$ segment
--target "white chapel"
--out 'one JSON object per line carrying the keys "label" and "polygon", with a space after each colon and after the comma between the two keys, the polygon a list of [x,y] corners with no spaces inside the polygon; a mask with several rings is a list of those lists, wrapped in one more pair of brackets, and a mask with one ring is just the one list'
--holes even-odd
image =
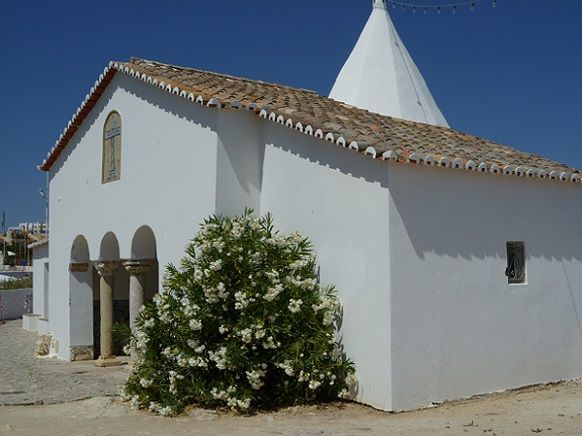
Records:
{"label": "white chapel", "polygon": [[570,166],[451,129],[392,23],[384,0],[374,0],[369,20],[336,80],[329,98],[315,92],[137,58],[107,65],[39,168],[49,174],[50,242],[35,249],[34,314],[23,321],[28,328],[53,335],[53,351],[61,360],[95,359],[100,366],[116,365],[120,353],[111,338],[113,322],[132,323],[139,308],[159,290],[166,264],[178,262],[202,220],[212,214],[237,215],[249,206],[258,214],[273,213],[276,226],[285,232],[298,231],[311,238],[318,256],[322,283],[337,286],[343,307],[341,334],[347,355],[355,362],[358,381],[356,400],[384,410],[404,410],[481,393],[582,376],[582,173]]}

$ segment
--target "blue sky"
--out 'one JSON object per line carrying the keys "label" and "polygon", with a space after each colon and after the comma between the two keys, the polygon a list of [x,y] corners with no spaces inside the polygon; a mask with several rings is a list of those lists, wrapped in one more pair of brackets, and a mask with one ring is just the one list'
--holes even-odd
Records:
{"label": "blue sky", "polygon": [[[44,204],[37,190],[45,185],[45,175],[36,169],[104,67],[112,60],[124,60],[135,56],[316,90],[326,96],[371,11],[369,0],[225,0],[109,1],[19,0],[0,4],[0,210],[6,210],[7,224],[43,219]],[[472,13],[468,7],[460,7],[455,15],[445,9],[441,15],[389,9],[400,34],[424,76],[436,100],[452,127],[582,168],[582,0],[497,0],[497,7],[492,9],[489,0],[483,0]],[[440,0],[408,0],[413,3],[438,4]]]}

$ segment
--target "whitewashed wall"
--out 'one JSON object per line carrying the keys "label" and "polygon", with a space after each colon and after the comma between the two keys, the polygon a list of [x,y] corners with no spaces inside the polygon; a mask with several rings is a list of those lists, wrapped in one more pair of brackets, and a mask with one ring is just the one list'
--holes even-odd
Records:
{"label": "whitewashed wall", "polygon": [[286,232],[298,231],[310,238],[317,251],[322,283],[335,285],[340,294],[344,312],[341,332],[347,354],[356,364],[359,379],[358,400],[386,410],[391,409],[390,356],[390,322],[388,209],[389,197],[387,186],[388,167],[384,164],[329,143],[293,131],[265,121],[264,133],[265,149],[261,204],[261,213],[273,212],[276,227]]}
{"label": "whitewashed wall", "polygon": [[247,208],[253,208],[257,213],[260,209],[260,196],[264,145],[262,141],[262,122],[258,120],[255,114],[248,111],[220,110],[217,116],[218,120],[217,128],[218,142],[216,183],[216,213],[229,216],[242,213]]}
{"label": "whitewashed wall", "polygon": [[49,261],[48,256],[48,251],[49,243],[44,244],[33,248],[33,312],[35,314],[41,315],[43,317],[48,317],[48,313],[45,313],[45,289],[46,263]]}
{"label": "whitewashed wall", "polygon": [[[204,108],[161,91],[136,79],[118,74],[107,88],[99,101],[50,171],[51,262],[50,285],[50,328],[59,341],[59,358],[68,358],[70,342],[69,333],[75,326],[69,326],[69,315],[66,311],[69,299],[69,276],[68,267],[72,242],[77,235],[84,235],[88,242],[91,260],[99,258],[100,243],[106,233],[112,231],[118,239],[121,258],[131,258],[131,241],[137,229],[143,225],[151,226],[156,237],[158,258],[161,269],[169,262],[177,262],[183,254],[184,247],[194,234],[199,222],[215,210],[217,154],[216,111]],[[105,118],[111,110],[117,110],[122,116],[121,180],[106,184],[101,184],[102,135]]]}
{"label": "whitewashed wall", "polygon": [[[390,240],[393,409],[409,409],[439,401],[526,385],[582,376],[582,190],[579,185],[485,174],[469,174],[464,171],[390,164]],[[527,260],[527,285],[509,285],[504,274],[506,266],[506,241],[524,241]]]}
{"label": "whitewashed wall", "polygon": [[[358,400],[384,410],[408,409],[437,401],[526,384],[582,376],[582,305],[581,206],[579,186],[422,167],[387,164],[260,119],[250,113],[204,108],[127,76],[117,75],[51,171],[50,328],[60,342],[59,357],[68,358],[69,345],[85,345],[86,337],[71,337],[75,315],[66,313],[70,282],[68,266],[72,241],[79,233],[87,238],[91,259],[98,259],[101,239],[110,230],[119,238],[120,258],[131,258],[131,240],[138,227],[148,224],[155,234],[160,268],[181,258],[199,223],[211,213],[235,214],[250,206],[260,213],[273,212],[277,226],[286,232],[299,231],[311,238],[318,254],[322,282],[336,284],[344,306],[342,333],[347,355],[355,361],[359,379]],[[101,185],[102,126],[109,111],[117,109],[122,118],[121,180]],[[528,285],[508,286],[504,274],[506,240],[524,240],[528,257]]]}
{"label": "whitewashed wall", "polygon": [[33,290],[30,288],[21,288],[23,289],[7,290],[0,290],[0,302],[2,306],[1,310],[2,320],[13,320],[22,318],[24,314],[29,313],[31,300],[33,295]]}

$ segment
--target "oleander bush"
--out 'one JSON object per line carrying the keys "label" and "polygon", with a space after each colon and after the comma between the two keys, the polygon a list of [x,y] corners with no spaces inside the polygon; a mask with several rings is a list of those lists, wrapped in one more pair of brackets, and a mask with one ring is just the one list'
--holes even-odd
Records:
{"label": "oleander bush", "polygon": [[124,394],[134,406],[148,408],[164,415],[178,414],[189,404],[212,408],[227,407],[240,412],[332,400],[346,396],[355,381],[353,363],[344,357],[336,333],[340,303],[332,286],[323,287],[319,284],[315,254],[308,239],[298,234],[283,235],[274,230],[271,215],[255,218],[250,210],[234,218],[213,216],[203,223],[199,232],[188,246],[179,268],[172,265],[167,267],[162,291],[140,311],[132,343],[137,355],[134,370],[127,381]]}

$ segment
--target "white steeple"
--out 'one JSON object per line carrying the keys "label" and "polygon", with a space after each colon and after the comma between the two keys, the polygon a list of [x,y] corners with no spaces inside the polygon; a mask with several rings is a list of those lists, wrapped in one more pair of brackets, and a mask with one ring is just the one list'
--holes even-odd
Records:
{"label": "white steeple", "polygon": [[386,0],[372,0],[372,12],[352,52],[340,72],[330,93],[330,98],[373,112],[413,121],[448,127],[447,122],[435,102],[422,76],[401,40],[391,20],[386,7]]}

